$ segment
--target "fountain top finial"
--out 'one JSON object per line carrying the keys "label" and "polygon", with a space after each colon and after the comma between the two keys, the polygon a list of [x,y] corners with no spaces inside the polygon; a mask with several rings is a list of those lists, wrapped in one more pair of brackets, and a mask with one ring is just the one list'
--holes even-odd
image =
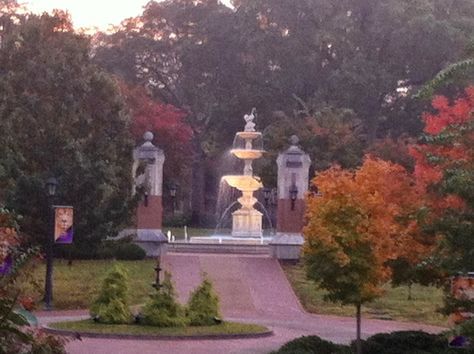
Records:
{"label": "fountain top finial", "polygon": [[254,107],[248,115],[244,115],[244,120],[246,121],[246,125],[245,126],[244,131],[249,132],[255,132],[255,125],[256,125],[253,121],[255,118],[256,108]]}

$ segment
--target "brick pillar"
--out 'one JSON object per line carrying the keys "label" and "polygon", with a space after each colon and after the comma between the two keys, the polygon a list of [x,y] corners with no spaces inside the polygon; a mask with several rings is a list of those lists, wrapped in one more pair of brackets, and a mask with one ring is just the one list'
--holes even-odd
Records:
{"label": "brick pillar", "polygon": [[146,207],[143,199],[139,204],[137,208],[137,229],[143,229],[162,230],[162,215],[163,211],[162,204],[162,196],[147,196],[147,203]]}
{"label": "brick pillar", "polygon": [[304,202],[305,195],[308,190],[309,180],[309,169],[311,162],[309,155],[305,153],[298,145],[298,138],[294,135],[291,139],[291,146],[285,151],[279,155],[277,160],[278,168],[278,184],[277,233],[301,233],[305,209]]}
{"label": "brick pillar", "polygon": [[303,200],[299,199],[295,200],[293,210],[292,207],[292,201],[289,199],[278,199],[277,210],[277,232],[284,233],[301,233],[303,225],[303,220],[305,209],[305,205]]}
{"label": "brick pillar", "polygon": [[291,146],[285,151],[279,154],[277,159],[278,169],[278,184],[277,188],[278,192],[277,217],[277,233],[271,243],[272,255],[278,259],[291,260],[296,260],[299,258],[300,248],[304,241],[301,233],[304,221],[305,205],[304,198],[309,186],[309,169],[311,162],[309,155],[305,153],[298,145],[298,139],[295,135],[290,138]]}
{"label": "brick pillar", "polygon": [[140,146],[134,149],[133,155],[134,159],[132,174],[134,181],[134,186],[133,191],[135,194],[135,188],[140,189],[143,195],[137,208],[137,225],[135,242],[146,251],[148,256],[155,256],[164,253],[165,249],[162,245],[166,243],[167,239],[162,232],[162,218],[163,210],[162,203],[163,165],[165,158],[163,151],[157,147],[152,143],[153,135],[150,131],[144,134],[145,142]]}

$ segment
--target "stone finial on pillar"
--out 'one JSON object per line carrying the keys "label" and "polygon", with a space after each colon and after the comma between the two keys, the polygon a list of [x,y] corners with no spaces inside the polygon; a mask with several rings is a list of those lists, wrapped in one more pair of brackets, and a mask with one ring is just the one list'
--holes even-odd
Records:
{"label": "stone finial on pillar", "polygon": [[273,255],[280,259],[299,259],[299,249],[303,242],[301,233],[303,225],[305,206],[304,200],[309,184],[309,169],[311,162],[309,155],[304,152],[298,145],[299,141],[298,137],[294,135],[290,138],[290,147],[284,152],[280,153],[277,159],[278,171],[278,183],[277,187],[278,193],[277,216],[277,234],[271,243]]}
{"label": "stone finial on pillar", "polygon": [[132,175],[134,182],[133,194],[141,190],[142,197],[137,208],[137,233],[135,242],[146,251],[148,256],[157,256],[164,252],[165,248],[160,245],[168,242],[162,231],[162,216],[163,212],[162,201],[163,169],[163,165],[165,158],[163,151],[157,147],[152,142],[154,137],[151,132],[146,132],[143,137],[145,141],[143,144],[135,148],[133,152],[133,160]]}

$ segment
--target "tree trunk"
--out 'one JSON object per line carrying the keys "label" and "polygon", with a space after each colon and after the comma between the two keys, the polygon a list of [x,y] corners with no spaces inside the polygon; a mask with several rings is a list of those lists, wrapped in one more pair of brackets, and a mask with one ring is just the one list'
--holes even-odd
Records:
{"label": "tree trunk", "polygon": [[356,307],[356,320],[357,324],[356,325],[357,329],[356,342],[356,353],[358,354],[362,354],[361,339],[361,304],[357,304]]}
{"label": "tree trunk", "polygon": [[202,213],[204,210],[204,197],[204,189],[205,185],[204,180],[205,158],[204,152],[201,148],[200,144],[199,137],[194,137],[193,141],[194,155],[192,164],[191,199],[191,222],[193,226],[202,226]]}

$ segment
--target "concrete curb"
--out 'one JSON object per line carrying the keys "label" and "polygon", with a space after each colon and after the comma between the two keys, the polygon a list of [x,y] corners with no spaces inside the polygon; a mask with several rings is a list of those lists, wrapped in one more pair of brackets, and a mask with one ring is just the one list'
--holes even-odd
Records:
{"label": "concrete curb", "polygon": [[91,338],[120,339],[147,340],[178,340],[182,341],[189,340],[215,340],[238,339],[250,339],[270,337],[274,335],[273,331],[271,330],[259,333],[226,334],[192,335],[187,336],[183,335],[169,336],[171,335],[143,335],[139,334],[135,335],[131,334],[113,334],[89,332],[77,331],[72,331],[52,328],[44,324],[41,328],[51,334],[78,338],[82,337]]}

